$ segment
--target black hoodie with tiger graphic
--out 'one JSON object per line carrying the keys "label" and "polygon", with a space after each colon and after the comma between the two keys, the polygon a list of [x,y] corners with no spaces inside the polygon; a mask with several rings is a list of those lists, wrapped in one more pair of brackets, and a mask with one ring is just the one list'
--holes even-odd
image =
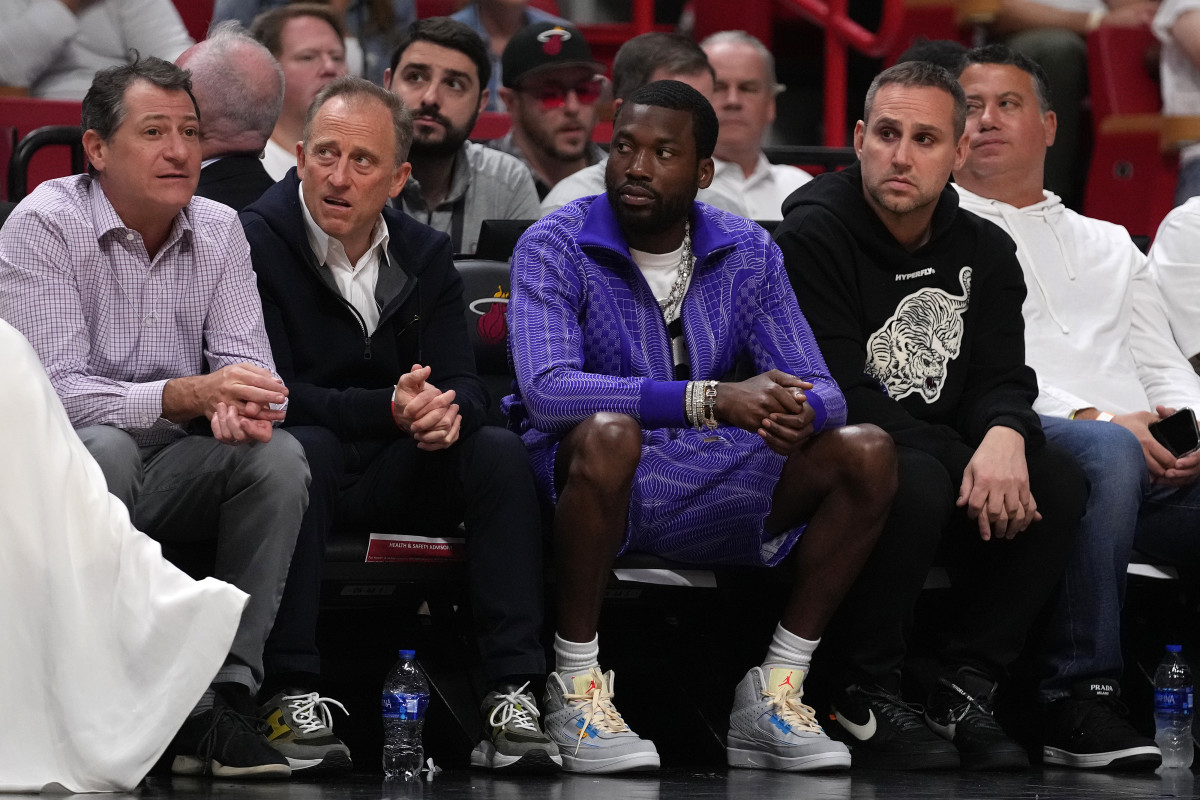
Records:
{"label": "black hoodie with tiger graphic", "polygon": [[856,164],[840,172],[823,174],[793,193],[783,204],[784,219],[775,233],[801,308],[814,332],[830,370],[847,397],[849,423],[874,423],[890,433],[897,443],[927,451],[947,465],[962,465],[992,426],[1003,425],[1023,434],[1027,449],[1040,447],[1045,440],[1032,404],[1037,394],[1035,373],[1025,364],[1022,307],[1026,289],[1012,240],[995,225],[959,208],[957,193],[947,184],[936,204],[929,240],[911,253],[896,240],[864,199],[860,166]]}

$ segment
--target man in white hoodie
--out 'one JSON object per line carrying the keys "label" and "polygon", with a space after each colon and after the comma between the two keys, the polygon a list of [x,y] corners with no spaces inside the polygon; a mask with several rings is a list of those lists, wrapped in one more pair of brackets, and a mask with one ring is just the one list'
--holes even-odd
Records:
{"label": "man in white hoodie", "polygon": [[1046,674],[1038,692],[1046,707],[1044,761],[1081,768],[1152,768],[1160,762],[1159,750],[1124,719],[1124,709],[1116,700],[1121,669],[1120,610],[1128,561],[1132,547],[1177,564],[1200,561],[1200,452],[1176,458],[1153,438],[1147,426],[1183,407],[1200,405],[1200,381],[1172,338],[1162,299],[1148,272],[1145,258],[1122,227],[1076,214],[1043,187],[1043,160],[1057,129],[1041,69],[1025,57],[997,45],[968,52],[959,79],[967,96],[969,155],[955,175],[962,206],[996,223],[1013,237],[1029,291],[1023,307],[1027,359],[1038,375],[1039,396],[1033,407],[1040,413],[1047,438],[1074,452],[1092,487],[1077,545],[1046,635]]}

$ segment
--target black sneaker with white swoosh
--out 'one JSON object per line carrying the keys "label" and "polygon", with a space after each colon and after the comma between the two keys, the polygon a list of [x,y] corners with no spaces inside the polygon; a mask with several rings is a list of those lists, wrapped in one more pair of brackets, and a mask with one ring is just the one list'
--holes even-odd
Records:
{"label": "black sneaker with white swoosh", "polygon": [[993,706],[997,683],[988,676],[968,666],[944,673],[939,678],[926,706],[925,720],[931,729],[953,743],[958,750],[962,768],[969,770],[1006,770],[1025,769],[1029,767],[1029,758],[1024,749],[1003,730],[994,717]]}
{"label": "black sneaker with white swoosh", "polygon": [[921,707],[907,703],[897,695],[879,686],[851,686],[835,702],[826,728],[831,737],[844,742],[851,750],[853,767],[859,768],[914,770],[956,769],[960,763],[958,752],[954,745],[937,735],[924,723]]}

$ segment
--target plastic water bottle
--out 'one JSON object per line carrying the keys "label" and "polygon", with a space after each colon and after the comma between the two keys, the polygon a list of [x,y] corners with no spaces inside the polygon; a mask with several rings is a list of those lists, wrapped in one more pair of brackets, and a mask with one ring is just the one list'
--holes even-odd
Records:
{"label": "plastic water bottle", "polygon": [[1193,711],[1193,686],[1191,670],[1181,654],[1181,645],[1166,645],[1166,654],[1157,668],[1154,681],[1156,734],[1155,739],[1162,753],[1162,767],[1167,768],[1190,768],[1193,758],[1193,745],[1191,727]]}
{"label": "plastic water bottle", "polygon": [[385,779],[400,779],[409,780],[418,778],[424,761],[422,734],[424,718],[429,701],[429,682],[415,658],[415,650],[399,650],[399,659],[386,678],[382,695],[382,713],[384,730],[383,769]]}

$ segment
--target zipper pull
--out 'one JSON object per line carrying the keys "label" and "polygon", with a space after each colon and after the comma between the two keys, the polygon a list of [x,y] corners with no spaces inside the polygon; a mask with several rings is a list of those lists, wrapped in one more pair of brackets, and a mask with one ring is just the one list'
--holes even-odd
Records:
{"label": "zipper pull", "polygon": [[370,337],[364,337],[364,354],[363,356],[366,361],[372,360],[371,341]]}

